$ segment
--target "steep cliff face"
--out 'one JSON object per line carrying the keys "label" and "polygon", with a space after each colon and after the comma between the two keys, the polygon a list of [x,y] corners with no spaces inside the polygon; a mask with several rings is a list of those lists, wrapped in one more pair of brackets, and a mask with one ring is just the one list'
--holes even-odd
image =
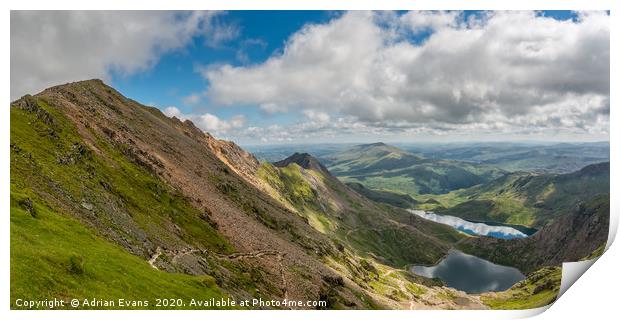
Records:
{"label": "steep cliff face", "polygon": [[[360,288],[334,285],[330,279],[340,276],[322,263],[323,257],[338,254],[332,241],[241,177],[250,174],[257,164],[256,159],[233,144],[216,140],[195,127],[191,122],[168,118],[156,109],[138,104],[97,80],[67,84],[47,89],[38,95],[24,97],[11,105],[11,189],[15,207],[11,214],[17,221],[37,221],[36,212],[46,212],[46,216],[77,221],[98,237],[142,259],[147,268],[197,275],[211,275],[217,282],[216,287],[238,298],[258,297],[315,300],[327,292],[331,293],[333,303],[353,307],[368,306],[354,292]],[[69,243],[61,260],[69,263],[71,252],[82,252],[80,259],[91,265],[106,264],[97,257],[81,250],[81,243]],[[46,254],[35,247],[28,251],[12,251],[12,261],[25,261],[29,256]],[[52,268],[44,258],[36,261],[41,270]],[[27,270],[16,270],[13,279],[25,279]],[[106,279],[96,278],[96,283],[105,283]],[[32,285],[47,283],[40,279]],[[16,235],[12,240],[21,241]],[[31,216],[20,214],[32,212]]]}
{"label": "steep cliff face", "polygon": [[218,158],[236,173],[246,179],[250,180],[250,182],[257,182],[254,178],[260,164],[254,155],[244,150],[238,145],[231,141],[216,139],[208,133],[205,133],[205,138],[210,149]]}
{"label": "steep cliff face", "polygon": [[501,264],[514,266],[525,272],[531,272],[546,266],[560,266],[562,262],[577,261],[585,257],[590,256],[592,252],[605,245],[608,235],[610,207],[609,202],[609,194],[602,194],[587,202],[580,204],[568,214],[563,215],[553,223],[543,228],[531,237],[511,240],[483,237],[468,239],[458,245],[462,250]]}

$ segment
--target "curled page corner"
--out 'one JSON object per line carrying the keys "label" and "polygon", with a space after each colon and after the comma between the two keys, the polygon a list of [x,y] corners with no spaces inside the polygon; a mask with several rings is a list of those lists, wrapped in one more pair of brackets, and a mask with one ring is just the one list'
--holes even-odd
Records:
{"label": "curled page corner", "polygon": [[589,268],[598,260],[598,257],[593,259],[575,262],[564,262],[562,265],[562,275],[560,289],[556,300],[560,298]]}

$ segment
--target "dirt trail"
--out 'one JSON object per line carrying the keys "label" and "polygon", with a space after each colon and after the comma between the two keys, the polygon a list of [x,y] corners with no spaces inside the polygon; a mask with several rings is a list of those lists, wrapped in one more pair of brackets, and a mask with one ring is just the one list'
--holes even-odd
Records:
{"label": "dirt trail", "polygon": [[260,251],[247,252],[239,253],[235,253],[228,255],[217,255],[221,258],[225,258],[231,260],[236,260],[244,258],[258,258],[267,255],[281,256],[280,252],[273,250],[258,250]]}
{"label": "dirt trail", "polygon": [[161,247],[157,247],[155,252],[148,261],[149,264],[152,268],[160,270],[154,264],[155,262],[162,253],[162,251]]}
{"label": "dirt trail", "polygon": [[[275,256],[279,266],[283,293],[285,300],[287,297],[287,282],[285,274],[285,267],[283,261],[285,254],[275,250],[258,250],[258,251],[235,253],[228,255],[220,254],[216,254],[216,257],[220,259],[237,260],[248,258],[260,258],[266,256]],[[148,262],[151,267],[159,270],[155,264],[158,258],[163,254],[165,254],[172,257],[171,262],[175,263],[178,258],[185,255],[197,253],[213,253],[206,250],[197,249],[189,247],[181,250],[166,250],[160,247],[157,247],[154,254],[150,258]]]}

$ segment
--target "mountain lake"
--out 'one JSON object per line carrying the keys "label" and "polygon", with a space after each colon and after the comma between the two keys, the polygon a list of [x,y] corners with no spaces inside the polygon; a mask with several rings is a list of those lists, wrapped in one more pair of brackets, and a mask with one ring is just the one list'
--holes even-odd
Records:
{"label": "mountain lake", "polygon": [[491,224],[480,222],[472,222],[458,217],[447,215],[441,215],[428,211],[409,209],[409,212],[425,219],[450,226],[462,232],[472,235],[479,235],[505,239],[522,238],[526,237],[531,233],[537,230],[526,227],[527,231],[522,231],[508,225],[495,224]]}
{"label": "mountain lake", "polygon": [[411,266],[409,270],[415,274],[429,278],[439,278],[448,286],[469,293],[474,294],[492,291],[502,291],[507,289],[519,281],[525,279],[525,276],[516,268],[498,265],[472,255],[469,255],[453,249],[449,251],[448,255],[435,266]]}

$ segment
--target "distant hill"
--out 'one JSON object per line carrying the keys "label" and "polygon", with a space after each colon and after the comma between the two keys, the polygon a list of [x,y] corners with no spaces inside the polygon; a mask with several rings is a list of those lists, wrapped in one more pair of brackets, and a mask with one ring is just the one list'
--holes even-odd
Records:
{"label": "distant hill", "polygon": [[435,205],[426,205],[424,209],[431,209],[438,213],[457,216],[467,219],[479,221],[488,221],[517,224],[538,227],[542,227],[550,221],[571,211],[580,203],[586,202],[600,194],[608,193],[610,189],[610,180],[609,162],[587,166],[573,173],[561,174],[512,173],[485,184],[466,189],[454,191],[448,194],[434,197],[440,203]]}
{"label": "distant hill", "polygon": [[609,161],[609,142],[566,143],[544,144],[509,142],[489,142],[485,143],[462,143],[423,145],[402,145],[403,149],[429,158],[440,159],[448,159],[474,163],[491,165],[511,172],[522,171],[545,173],[569,173],[591,164]]}
{"label": "distant hill", "polygon": [[331,172],[346,182],[358,182],[371,189],[406,193],[414,196],[421,194],[443,194],[457,189],[470,187],[490,181],[502,175],[503,171],[493,167],[449,160],[440,160],[425,158],[383,143],[375,143],[355,146],[347,150],[327,155],[322,158]]}

